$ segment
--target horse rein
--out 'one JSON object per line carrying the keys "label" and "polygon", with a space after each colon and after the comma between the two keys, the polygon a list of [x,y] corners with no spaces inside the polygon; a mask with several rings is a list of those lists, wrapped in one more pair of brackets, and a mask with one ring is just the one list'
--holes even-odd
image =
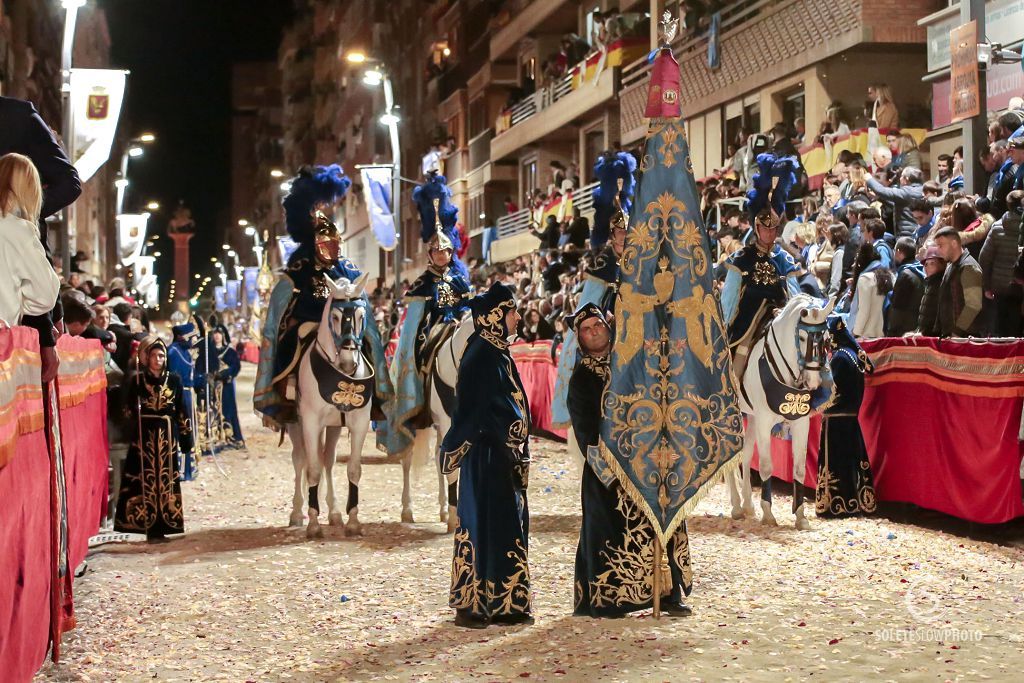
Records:
{"label": "horse rein", "polygon": [[[773,353],[767,337],[765,341],[765,356],[776,378],[784,384],[791,384],[797,388],[803,388],[804,383],[800,369],[794,369],[791,365],[783,352],[777,337],[774,324],[769,326],[769,336],[777,351]],[[820,372],[821,368],[820,362],[824,341],[823,342],[825,325],[808,326],[798,322],[797,329],[804,329],[808,335],[803,357],[803,369]],[[783,376],[776,355],[781,359],[787,374]]]}

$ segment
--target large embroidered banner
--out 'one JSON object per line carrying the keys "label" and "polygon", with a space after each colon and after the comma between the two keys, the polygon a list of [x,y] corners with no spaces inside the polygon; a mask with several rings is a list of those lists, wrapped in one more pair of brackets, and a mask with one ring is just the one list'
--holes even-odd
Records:
{"label": "large embroidered banner", "polygon": [[603,420],[598,450],[601,458],[652,523],[664,544],[706,491],[734,465],[742,444],[742,421],[732,377],[731,362],[720,304],[714,294],[709,240],[702,224],[683,120],[679,118],[655,119],[647,136],[635,209],[621,262],[621,282],[615,309],[616,330],[611,362],[611,380],[603,400]]}

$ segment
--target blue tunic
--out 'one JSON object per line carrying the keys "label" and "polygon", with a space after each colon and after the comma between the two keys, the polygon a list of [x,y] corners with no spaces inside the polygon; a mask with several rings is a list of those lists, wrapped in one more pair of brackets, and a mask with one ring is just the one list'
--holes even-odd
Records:
{"label": "blue tunic", "polygon": [[244,446],[244,441],[239,420],[235,391],[235,379],[240,372],[241,366],[240,358],[236,350],[230,346],[217,348],[219,363],[219,369],[216,376],[218,382],[222,383],[222,413],[225,421],[230,425],[232,432],[231,441],[233,445]]}
{"label": "blue tunic", "polygon": [[[196,428],[193,423],[195,418],[194,401],[194,363],[191,355],[189,342],[175,340],[168,349],[167,360],[169,372],[177,376],[182,385],[184,411],[190,426],[190,430]],[[190,443],[187,451],[183,450],[181,454],[181,480],[188,481],[195,479],[198,473],[198,462],[194,448]]]}
{"label": "blue tunic", "polygon": [[721,296],[721,301],[724,320],[728,327],[730,346],[737,346],[755,332],[759,322],[772,308],[782,307],[789,298],[800,293],[797,275],[799,269],[793,257],[776,245],[766,254],[753,245],[748,245],[730,256],[726,263],[727,273]]}
{"label": "blue tunic", "polygon": [[460,467],[459,494],[457,508],[459,524],[455,532],[449,605],[458,610],[465,610],[480,618],[531,614],[531,595],[527,560],[529,521],[526,489],[528,480],[530,413],[525,391],[506,344],[486,339],[478,333],[471,337],[460,367],[452,425],[441,444],[442,464],[446,474]]}

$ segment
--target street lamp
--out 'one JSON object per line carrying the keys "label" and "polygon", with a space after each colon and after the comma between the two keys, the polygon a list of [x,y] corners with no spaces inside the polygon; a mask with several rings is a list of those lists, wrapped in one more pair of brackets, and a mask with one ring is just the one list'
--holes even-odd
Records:
{"label": "street lamp", "polygon": [[160,204],[156,201],[151,201],[147,203],[146,207],[148,210],[155,211],[160,209]]}
{"label": "street lamp", "polygon": [[279,169],[273,169],[269,172],[271,177],[276,179],[281,178],[285,175],[283,171]]}
{"label": "street lamp", "polygon": [[352,51],[345,56],[348,62],[356,65],[369,63],[373,66],[363,74],[363,82],[371,88],[382,84],[385,102],[385,110],[379,119],[380,123],[388,127],[393,160],[392,185],[392,214],[396,236],[394,253],[395,273],[395,301],[401,300],[401,276],[403,260],[403,242],[401,214],[401,175],[402,171],[400,139],[398,125],[400,121],[394,99],[393,84],[385,65],[379,60],[368,57],[364,52]]}
{"label": "street lamp", "polygon": [[144,146],[137,143],[150,144],[156,140],[156,136],[152,133],[146,132],[135,138],[129,140],[129,147],[122,153],[120,168],[120,177],[114,182],[117,189],[115,212],[115,216],[123,214],[125,192],[128,184],[127,176],[129,159],[141,157],[145,152]]}

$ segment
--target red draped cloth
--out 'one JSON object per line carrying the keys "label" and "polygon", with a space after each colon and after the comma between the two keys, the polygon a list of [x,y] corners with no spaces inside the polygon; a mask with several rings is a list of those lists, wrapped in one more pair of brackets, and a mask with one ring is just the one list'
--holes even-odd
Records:
{"label": "red draped cloth", "polygon": [[551,407],[557,368],[551,356],[551,341],[545,340],[531,343],[520,342],[510,345],[509,350],[522,380],[529,402],[532,423],[534,428],[565,439],[566,431],[552,428]]}
{"label": "red draped cloth", "polygon": [[[873,471],[877,501],[908,502],[976,523],[1002,523],[1024,515],[1020,477],[1022,446],[1018,438],[1024,401],[1024,342],[957,341],[921,338],[885,338],[861,342],[875,365],[875,373],[868,375],[859,419]],[[773,476],[792,482],[792,455],[790,442],[772,438]],[[815,488],[821,417],[812,419],[804,484]],[[752,467],[757,468],[756,453]]]}
{"label": "red draped cloth", "polygon": [[[0,533],[0,671],[2,680],[29,681],[44,659],[53,637],[55,659],[59,651],[59,634],[74,625],[70,586],[71,573],[85,556],[89,539],[98,529],[107,494],[106,384],[103,369],[103,353],[98,341],[62,336],[57,348],[61,361],[54,410],[60,414],[60,429],[53,431],[60,446],[50,450],[45,426],[37,332],[32,329],[18,327],[0,330]],[[64,547],[69,558],[63,578],[58,576],[58,547]],[[63,490],[54,469],[58,459],[63,471]]]}
{"label": "red draped cloth", "polygon": [[1024,515],[1019,474],[1022,450],[1018,437],[1024,400],[1024,340],[1007,343],[954,341],[931,338],[884,338],[861,343],[875,364],[875,372],[868,376],[860,420],[871,461],[878,500],[907,502],[974,522],[1001,523]]}

